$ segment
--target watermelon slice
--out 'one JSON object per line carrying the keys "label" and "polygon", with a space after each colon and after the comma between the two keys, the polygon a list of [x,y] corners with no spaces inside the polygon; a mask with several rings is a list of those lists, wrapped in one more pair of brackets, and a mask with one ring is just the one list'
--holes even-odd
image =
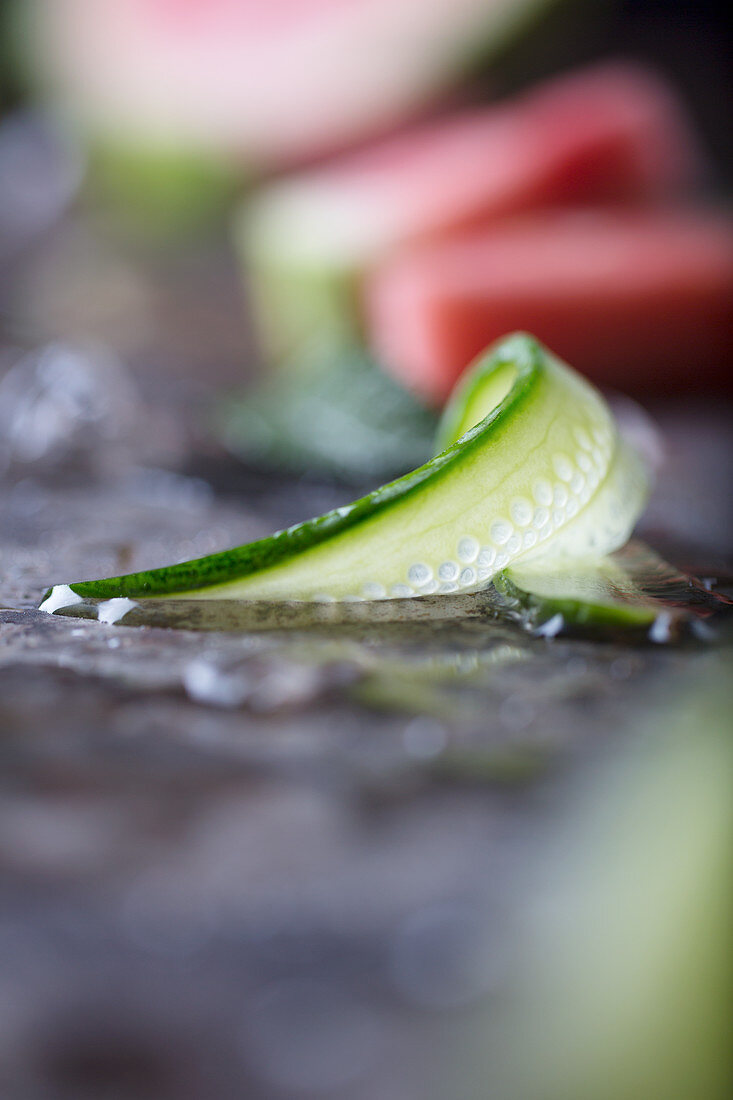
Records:
{"label": "watermelon slice", "polygon": [[29,27],[33,67],[45,74],[55,99],[97,135],[125,146],[148,146],[230,155],[257,167],[279,165],[340,147],[401,121],[461,76],[472,59],[500,49],[555,0],[263,0],[16,0],[34,18]]}
{"label": "watermelon slice", "polygon": [[622,64],[608,64],[552,80],[507,103],[476,109],[414,129],[319,169],[292,176],[265,189],[244,207],[238,226],[238,238],[251,285],[265,352],[270,359],[286,359],[314,340],[347,343],[360,338],[359,292],[364,271],[398,248],[552,204],[644,201],[684,190],[696,174],[698,159],[683,112],[665,85],[644,70]]}
{"label": "watermelon slice", "polygon": [[379,360],[409,387],[439,403],[447,394],[464,367],[487,342],[520,325],[534,332],[594,380],[637,391],[710,385],[731,387],[733,348],[733,220],[727,215],[686,210],[625,211],[607,210],[543,212],[478,232],[409,251],[386,262],[373,274],[366,292],[370,339]]}

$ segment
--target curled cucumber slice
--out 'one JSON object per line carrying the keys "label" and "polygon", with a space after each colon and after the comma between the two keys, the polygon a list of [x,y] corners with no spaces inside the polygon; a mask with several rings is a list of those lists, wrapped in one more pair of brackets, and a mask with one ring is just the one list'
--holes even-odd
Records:
{"label": "curled cucumber slice", "polygon": [[140,597],[357,600],[474,591],[511,566],[531,566],[534,571],[557,568],[557,563],[602,558],[625,543],[643,507],[649,482],[641,461],[619,435],[606,402],[592,386],[528,335],[516,334],[495,344],[471,368],[449,402],[439,431],[439,452],[429,463],[350,504],[247,545],[174,566],[70,585],[78,597]]}

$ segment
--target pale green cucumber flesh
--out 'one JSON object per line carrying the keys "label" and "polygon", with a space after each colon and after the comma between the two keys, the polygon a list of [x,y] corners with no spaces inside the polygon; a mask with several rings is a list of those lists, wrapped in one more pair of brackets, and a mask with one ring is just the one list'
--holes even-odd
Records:
{"label": "pale green cucumber flesh", "polygon": [[625,543],[644,502],[648,482],[641,464],[618,435],[606,403],[589,384],[530,337],[519,334],[499,342],[477,361],[447,412],[441,439],[443,450],[428,463],[347,506],[242,547],[170,567],[70,585],[76,595],[103,598],[120,596],[273,599],[356,599],[471,591],[483,586],[508,567],[535,562],[553,568],[569,559],[601,558]]}

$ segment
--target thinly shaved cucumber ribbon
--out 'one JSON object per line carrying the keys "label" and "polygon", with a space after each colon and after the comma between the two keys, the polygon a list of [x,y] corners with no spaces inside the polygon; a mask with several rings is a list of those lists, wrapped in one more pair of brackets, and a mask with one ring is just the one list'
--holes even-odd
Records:
{"label": "thinly shaved cucumber ribbon", "polygon": [[648,495],[648,474],[639,457],[619,434],[610,410],[600,394],[583,378],[528,335],[516,334],[497,343],[476,361],[457,388],[443,416],[438,440],[439,453],[422,467],[352,503],[249,544],[189,562],[118,577],[70,584],[71,591],[81,597],[168,597],[200,599],[359,600],[474,591],[485,586],[498,574],[516,567],[535,575],[601,559],[626,543]]}

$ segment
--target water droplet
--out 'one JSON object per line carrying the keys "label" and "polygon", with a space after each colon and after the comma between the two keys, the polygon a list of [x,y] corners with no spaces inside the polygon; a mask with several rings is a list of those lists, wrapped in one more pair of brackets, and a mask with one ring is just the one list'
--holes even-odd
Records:
{"label": "water droplet", "polygon": [[411,565],[407,572],[408,580],[411,584],[419,587],[427,583],[432,579],[433,573],[431,568],[426,564],[418,562]]}
{"label": "water droplet", "polygon": [[573,466],[568,456],[562,453],[554,455],[552,461],[553,467],[558,477],[563,481],[570,481],[573,471]]}
{"label": "water droplet", "polygon": [[131,610],[138,606],[136,602],[128,598],[121,597],[111,599],[100,604],[97,609],[97,617],[99,622],[111,625],[122,619]]}
{"label": "water droplet", "polygon": [[534,483],[533,490],[533,494],[536,501],[539,505],[548,507],[552,502],[552,487],[549,481],[545,479],[539,479]]}
{"label": "water droplet", "polygon": [[480,546],[477,540],[471,536],[464,536],[459,540],[457,550],[457,555],[460,561],[466,564],[472,563],[476,558],[479,552]]}
{"label": "water droplet", "polygon": [[83,598],[72,590],[70,586],[66,585],[56,585],[51,590],[48,595],[39,606],[39,610],[52,614],[58,609],[68,607],[83,602]]}
{"label": "water droplet", "polygon": [[585,480],[580,471],[576,470],[573,475],[570,481],[570,487],[572,492],[576,494],[580,493],[585,484]]}
{"label": "water droplet", "polygon": [[420,759],[430,759],[440,754],[447,745],[447,735],[443,726],[435,720],[430,718],[421,716],[410,721],[403,732],[403,744],[408,755]]}
{"label": "water droplet", "polygon": [[648,632],[648,637],[650,641],[659,644],[667,643],[671,637],[671,630],[673,619],[671,613],[665,611],[657,615]]}
{"label": "water droplet", "polygon": [[542,637],[551,638],[555,637],[564,627],[564,619],[561,613],[557,613],[548,620],[537,627],[534,633],[538,636]]}
{"label": "water droplet", "polygon": [[251,687],[245,677],[240,679],[229,675],[209,661],[202,658],[191,661],[185,668],[182,675],[183,686],[188,696],[196,702],[223,707],[239,707],[247,698]]}
{"label": "water droplet", "polygon": [[592,447],[592,442],[586,430],[583,427],[577,426],[574,429],[574,434],[577,442],[584,450],[589,451]]}
{"label": "water droplet", "polygon": [[532,518],[532,506],[529,501],[524,498],[517,498],[512,503],[510,509],[512,518],[518,526],[525,526],[529,524]]}
{"label": "water droplet", "polygon": [[362,594],[366,600],[375,600],[385,598],[387,594],[384,585],[376,582],[366,582],[362,589]]}
{"label": "water droplet", "polygon": [[414,595],[414,590],[410,586],[399,583],[393,585],[390,591],[392,596],[396,598],[407,598]]}
{"label": "water droplet", "polygon": [[493,542],[499,546],[503,545],[508,541],[512,534],[512,525],[505,520],[501,519],[493,523],[490,530],[490,536]]}
{"label": "water droplet", "polygon": [[455,580],[459,574],[459,568],[458,564],[452,561],[446,561],[439,566],[438,575],[441,581],[449,582]]}

